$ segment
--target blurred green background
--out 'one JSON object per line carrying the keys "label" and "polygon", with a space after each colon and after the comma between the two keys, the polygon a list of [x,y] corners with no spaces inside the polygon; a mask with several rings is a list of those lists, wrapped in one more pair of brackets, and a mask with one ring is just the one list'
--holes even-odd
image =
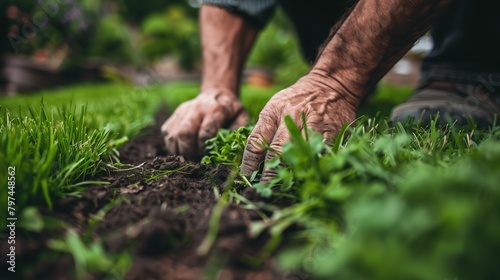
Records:
{"label": "blurred green background", "polygon": [[[0,126],[10,133],[0,133],[0,156],[10,159],[8,164],[19,166],[19,196],[24,195],[25,205],[50,205],[49,201],[82,191],[78,184],[90,171],[61,181],[60,177],[77,167],[84,171],[90,166],[100,166],[100,161],[113,163],[115,149],[125,141],[137,135],[154,121],[154,113],[164,103],[170,113],[181,103],[196,96],[199,90],[200,50],[197,0],[151,0],[146,2],[130,0],[53,0],[1,0],[0,5],[0,56],[22,56],[38,63],[57,66],[48,69],[73,70],[93,60],[105,65],[100,80],[73,85],[57,84],[29,93],[19,92],[13,96],[0,96]],[[389,279],[401,271],[416,275],[422,271],[433,277],[399,279],[445,279],[441,270],[448,272],[459,268],[464,273],[451,274],[473,279],[476,266],[494,267],[494,255],[498,246],[498,222],[487,223],[488,231],[481,232],[484,218],[497,222],[498,206],[492,201],[499,197],[498,188],[493,188],[498,179],[487,175],[496,174],[500,153],[498,147],[488,143],[457,167],[449,162],[451,156],[445,153],[432,153],[420,148],[396,146],[393,152],[403,158],[409,155],[436,156],[435,166],[422,165],[422,160],[415,160],[413,181],[394,181],[407,189],[400,193],[369,196],[348,207],[349,218],[361,225],[354,228],[351,246],[317,263],[317,274],[330,275],[332,269],[343,267],[339,275],[348,279]],[[248,59],[247,69],[260,68],[272,72],[272,83],[265,86],[243,83],[241,100],[254,120],[271,95],[293,83],[308,70],[309,65],[302,59],[293,28],[282,11],[278,9],[273,19],[261,33]],[[38,121],[35,109],[46,110],[55,119],[53,133],[72,140],[60,143],[87,143],[86,135],[72,139],[63,133],[71,126],[60,112],[80,110],[88,112],[84,119],[88,130],[104,135],[104,153],[95,160],[95,152],[90,149],[65,149],[63,145],[56,152],[68,160],[65,166],[57,156],[51,161],[44,158],[34,159],[30,149],[44,152],[44,146],[35,145],[30,133],[34,130],[40,138],[47,137],[48,120]],[[406,99],[412,90],[412,86],[396,86],[381,82],[374,93],[366,99],[357,115],[381,116],[380,120],[389,115],[392,107]],[[477,148],[471,133],[465,138],[452,138],[437,130],[413,135],[421,141],[443,146],[458,143]],[[176,64],[171,79],[158,78],[156,73],[162,71],[165,59]],[[45,202],[39,192],[32,191],[33,181],[52,188]],[[489,189],[478,189],[492,200],[489,204],[476,198],[478,192],[469,186],[484,185]],[[353,145],[362,157],[373,147],[353,141]],[[296,249],[285,261],[295,268],[301,256]],[[39,175],[38,161],[46,166],[46,178]],[[428,255],[425,246],[441,243],[448,247],[437,246]],[[60,191],[52,182],[73,187]],[[134,75],[138,75],[147,81],[138,86]],[[7,76],[0,75],[0,86],[7,83]],[[429,205],[434,212],[422,212],[423,205]],[[54,141],[49,138],[43,142],[52,148]],[[35,129],[25,129],[25,123],[33,123]],[[87,166],[80,164],[80,157],[91,163]],[[176,72],[194,74],[190,76],[176,76]],[[8,162],[0,161],[0,166],[4,171]],[[498,130],[494,130],[491,138],[498,139]],[[449,239],[456,231],[460,235],[455,239]],[[368,167],[373,162],[359,160]],[[451,260],[455,261],[448,267],[442,266]],[[459,256],[462,249],[471,253]],[[387,146],[393,143],[392,138],[387,138]],[[6,178],[2,177],[0,183],[5,186]],[[25,135],[22,146],[19,135]],[[378,123],[370,131],[379,130]],[[0,201],[7,201],[3,192]],[[30,122],[30,113],[36,121]],[[124,70],[135,69],[131,74]]]}
{"label": "blurred green background", "polygon": [[[201,53],[198,26],[198,1],[175,0],[165,1],[153,0],[146,3],[131,0],[31,1],[14,1],[9,0],[0,2],[0,36],[9,40],[2,40],[0,47],[0,56],[11,55],[27,57],[35,61],[52,65],[58,65],[58,69],[75,69],[78,77],[78,67],[90,61],[110,66],[100,73],[104,81],[119,84],[137,84],[137,73],[155,82],[178,80],[176,73],[193,73],[186,82],[169,83],[167,96],[173,96],[167,100],[171,108],[196,95],[199,82]],[[272,94],[294,82],[308,70],[309,66],[302,57],[292,25],[281,10],[277,9],[272,20],[260,34],[247,62],[247,69],[264,69],[270,73],[270,84],[255,86],[251,84],[243,88],[243,100],[250,112],[255,116]],[[360,109],[359,114],[375,115],[379,110],[384,115],[388,115],[392,107],[406,98],[412,92],[410,87],[392,86],[382,84]],[[174,62],[174,69],[166,74],[167,78],[160,77],[167,63],[162,63],[166,58]],[[30,97],[18,99],[3,99],[1,104],[8,105],[29,102]],[[81,100],[93,98],[91,91],[87,97],[84,90],[77,90]],[[45,85],[41,95],[50,95]],[[57,96],[64,95],[65,90],[59,90]],[[249,95],[258,101],[248,102]],[[0,84],[9,82],[0,78]],[[146,89],[151,89],[151,84],[146,84]],[[35,94],[33,100],[39,101]],[[123,69],[135,69],[132,72]]]}
{"label": "blurred green background", "polygon": [[[13,54],[30,56],[43,60],[64,59],[65,65],[92,59],[143,66],[152,63],[165,56],[174,56],[182,68],[189,70],[199,68],[200,60],[200,45],[198,33],[198,2],[182,0],[158,1],[148,1],[147,6],[143,2],[130,0],[34,1],[15,1],[8,0],[0,2],[0,36],[5,39],[0,46],[0,54]],[[251,66],[264,67],[275,70],[278,82],[290,83],[306,71],[308,67],[301,57],[296,42],[293,29],[281,10],[278,10],[273,20],[261,35],[247,63]]]}

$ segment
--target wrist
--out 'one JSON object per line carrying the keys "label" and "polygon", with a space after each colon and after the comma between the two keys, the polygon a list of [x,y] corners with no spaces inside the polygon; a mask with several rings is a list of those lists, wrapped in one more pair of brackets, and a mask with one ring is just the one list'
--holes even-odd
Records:
{"label": "wrist", "polygon": [[204,82],[202,81],[200,88],[200,94],[201,94],[205,92],[216,92],[220,91],[222,93],[226,94],[230,94],[237,97],[239,96],[239,85],[234,84],[230,83],[220,82]]}
{"label": "wrist", "polygon": [[343,78],[322,69],[314,67],[304,78],[311,81],[316,85],[322,88],[327,88],[327,92],[328,92],[343,99],[351,109],[356,110],[359,106],[363,98],[364,93],[357,91],[355,87],[351,83],[351,82]]}
{"label": "wrist", "polygon": [[216,98],[223,97],[231,99],[238,99],[238,95],[234,89],[229,87],[219,86],[203,87],[203,85],[200,89],[199,96],[210,96]]}
{"label": "wrist", "polygon": [[212,102],[216,102],[224,111],[226,115],[230,118],[232,118],[243,110],[244,110],[242,105],[237,95],[235,95],[233,91],[225,88],[218,87],[216,88],[210,88],[200,92],[198,96],[198,102],[205,103],[203,104],[208,104]]}

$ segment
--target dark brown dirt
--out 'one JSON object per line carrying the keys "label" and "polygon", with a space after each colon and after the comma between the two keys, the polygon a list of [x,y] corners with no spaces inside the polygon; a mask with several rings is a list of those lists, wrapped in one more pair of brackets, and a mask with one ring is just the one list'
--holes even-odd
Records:
{"label": "dark brown dirt", "polygon": [[[76,229],[83,238],[102,241],[106,250],[111,253],[131,252],[132,265],[124,279],[284,279],[274,268],[274,261],[272,257],[262,260],[259,256],[268,240],[266,233],[254,239],[248,234],[250,222],[259,218],[254,211],[246,210],[235,204],[229,204],[222,212],[217,237],[210,251],[204,255],[197,253],[198,248],[207,234],[212,211],[219,199],[215,194],[215,190],[222,194],[224,183],[231,171],[225,166],[210,166],[184,161],[178,157],[166,155],[159,129],[166,116],[159,113],[156,126],[146,130],[144,134],[124,145],[120,151],[122,162],[137,166],[127,171],[111,171],[96,179],[109,182],[109,185],[90,186],[81,197],[71,197],[57,202],[53,211],[43,214],[54,216]],[[19,241],[25,246],[18,254],[18,263],[25,266],[25,274],[19,279],[75,279],[73,258],[67,254],[58,254],[47,250],[47,240],[62,235],[61,230],[54,230],[48,233],[20,236]],[[100,275],[87,275],[84,279],[105,279]],[[124,274],[116,270],[116,275]],[[96,218],[103,213],[102,219]]]}

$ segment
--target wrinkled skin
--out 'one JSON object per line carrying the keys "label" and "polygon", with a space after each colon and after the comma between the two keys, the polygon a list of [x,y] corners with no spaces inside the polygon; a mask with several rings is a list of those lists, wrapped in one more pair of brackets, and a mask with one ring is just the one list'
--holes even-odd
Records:
{"label": "wrinkled skin", "polygon": [[[301,114],[304,113],[307,127],[323,135],[324,141],[330,142],[338,133],[343,124],[352,122],[355,118],[355,107],[351,104],[339,94],[339,90],[329,84],[324,83],[325,77],[310,73],[302,78],[293,85],[275,94],[266,105],[261,112],[259,116],[259,122],[249,137],[241,168],[242,174],[250,174],[255,170],[259,168],[260,163],[274,156],[274,153],[263,148],[261,143],[264,141],[269,144],[272,149],[280,151],[282,144],[290,140],[290,136],[284,122],[284,117],[289,114],[301,130],[303,125]],[[263,182],[268,180],[276,174],[273,170],[265,169],[262,178]]]}
{"label": "wrinkled skin", "polygon": [[169,152],[173,154],[182,155],[187,159],[195,160],[200,158],[204,149],[205,141],[213,137],[219,128],[226,127],[233,129],[244,126],[248,115],[236,95],[231,92],[219,89],[211,89],[201,93],[194,99],[184,103],[179,106],[172,115],[163,125],[161,129],[163,133],[166,145]]}
{"label": "wrinkled skin", "polygon": [[241,17],[216,6],[203,5],[200,11],[200,22],[203,65],[203,72],[200,93],[196,98],[180,105],[162,127],[162,133],[169,153],[183,156],[187,159],[196,160],[203,154],[205,146],[204,141],[215,136],[218,128],[236,128],[244,125],[248,117],[239,100],[239,87],[241,74],[243,66],[257,34],[257,30]]}
{"label": "wrinkled skin", "polygon": [[[263,161],[272,155],[260,147],[263,139],[279,152],[282,145],[290,139],[282,119],[289,114],[297,124],[301,125],[301,112],[305,113],[307,126],[322,134],[327,142],[334,137],[345,123],[354,120],[357,107],[362,99],[390,69],[430,27],[435,18],[443,11],[452,0],[360,0],[342,22],[336,25],[320,51],[317,61],[309,73],[290,87],[279,92],[271,99],[259,115],[259,119],[247,143],[241,168],[242,173],[249,175],[258,168]],[[244,61],[255,38],[256,31],[235,15],[223,10],[203,5],[200,17],[202,29],[202,41],[204,69],[201,95],[197,98],[180,106],[163,127],[167,147],[171,153],[177,153],[189,156],[202,153],[203,140],[215,135],[218,128],[238,118],[241,111],[241,105],[237,98],[239,79]],[[265,183],[273,174],[273,170],[265,170],[262,179]],[[225,94],[218,94],[223,88],[228,89]]]}
{"label": "wrinkled skin", "polygon": [[[437,1],[425,0],[360,0],[345,19],[334,27],[329,37],[322,48],[315,64],[309,73],[292,86],[276,94],[264,108],[254,129],[248,140],[241,167],[242,173],[249,175],[258,170],[261,163],[269,158],[270,154],[258,147],[263,138],[274,149],[280,151],[282,146],[289,138],[283,122],[284,116],[288,114],[300,126],[300,113],[305,112],[307,126],[322,134],[327,141],[337,134],[344,123],[354,120],[357,107],[363,98],[401,57],[411,48],[412,44],[426,32],[435,18],[441,13],[450,1],[446,0]],[[276,172],[265,169],[261,181],[266,183]]]}

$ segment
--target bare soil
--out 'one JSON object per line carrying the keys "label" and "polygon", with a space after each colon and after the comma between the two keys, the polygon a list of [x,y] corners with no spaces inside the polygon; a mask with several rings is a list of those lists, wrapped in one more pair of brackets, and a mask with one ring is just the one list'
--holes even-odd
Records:
{"label": "bare soil", "polygon": [[[212,211],[218,200],[213,190],[223,193],[223,185],[231,171],[226,166],[212,166],[183,161],[179,157],[166,155],[159,127],[167,116],[161,112],[157,117],[157,124],[149,128],[140,136],[125,144],[120,151],[121,162],[139,166],[130,170],[117,172],[111,170],[94,179],[110,182],[110,185],[97,185],[88,187],[81,197],[70,197],[57,202],[53,211],[42,210],[43,214],[58,218],[77,230],[83,238],[102,241],[107,252],[116,253],[128,250],[132,255],[132,267],[126,273],[126,279],[286,279],[275,268],[275,261],[272,256],[265,259],[259,257],[269,239],[266,233],[253,239],[249,234],[249,223],[258,218],[258,214],[233,203],[222,210],[217,238],[208,254],[202,255],[196,251],[206,236]],[[18,279],[75,279],[75,266],[71,255],[52,252],[47,249],[47,240],[62,236],[63,232],[56,229],[37,233],[20,233],[18,237],[17,262],[21,271],[15,274]],[[260,199],[250,188],[241,192],[250,199]],[[84,279],[106,279],[101,275],[87,275]],[[1,243],[2,253],[6,243]],[[104,213],[102,219],[95,218]],[[4,263],[4,255],[0,259]],[[114,205],[110,210],[108,205]]]}

